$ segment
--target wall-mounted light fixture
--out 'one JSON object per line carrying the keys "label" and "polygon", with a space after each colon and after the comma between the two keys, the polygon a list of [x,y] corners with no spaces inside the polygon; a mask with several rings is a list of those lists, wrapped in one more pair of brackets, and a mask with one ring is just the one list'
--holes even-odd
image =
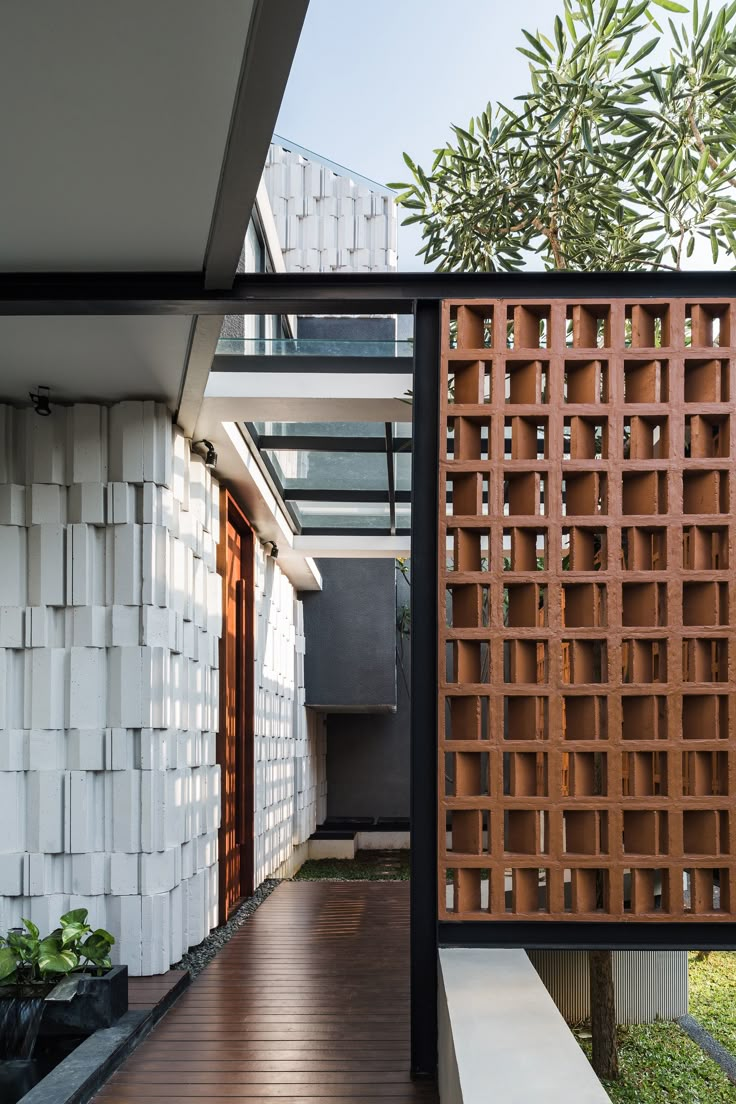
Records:
{"label": "wall-mounted light fixture", "polygon": [[195,448],[199,445],[203,445],[206,449],[206,453],[204,458],[206,466],[210,468],[215,468],[217,461],[217,453],[212,443],[206,439],[202,439],[193,443],[192,447]]}
{"label": "wall-mounted light fixture", "polygon": [[41,416],[50,416],[52,412],[50,402],[50,389],[46,386],[38,386],[37,392],[29,392],[29,396],[32,402],[35,412]]}
{"label": "wall-mounted light fixture", "polygon": [[274,559],[278,558],[279,550],[276,542],[272,540],[268,540],[263,542],[264,548],[268,549],[268,555]]}

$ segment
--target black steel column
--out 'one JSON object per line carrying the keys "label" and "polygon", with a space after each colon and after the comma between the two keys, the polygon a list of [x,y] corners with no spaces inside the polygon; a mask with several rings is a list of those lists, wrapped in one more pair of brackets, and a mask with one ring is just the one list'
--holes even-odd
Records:
{"label": "black steel column", "polygon": [[435,1077],[437,1068],[437,674],[437,605],[440,334],[440,302],[418,300],[415,307],[413,402],[413,431],[411,569],[411,1063],[413,1077]]}

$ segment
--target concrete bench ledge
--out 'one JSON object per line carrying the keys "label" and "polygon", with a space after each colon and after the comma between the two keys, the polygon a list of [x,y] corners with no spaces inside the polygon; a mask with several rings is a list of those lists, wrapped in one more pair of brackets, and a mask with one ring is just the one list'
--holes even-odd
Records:
{"label": "concrete bench ledge", "polygon": [[441,1104],[533,1104],[536,1100],[545,1104],[610,1104],[610,1100],[524,951],[452,948],[439,951],[439,1083]]}

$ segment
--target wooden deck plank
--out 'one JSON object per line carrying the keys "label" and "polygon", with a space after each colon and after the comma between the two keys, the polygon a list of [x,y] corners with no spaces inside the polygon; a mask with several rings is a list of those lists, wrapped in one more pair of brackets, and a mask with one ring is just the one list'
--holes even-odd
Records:
{"label": "wooden deck plank", "polygon": [[[180,998],[149,1036],[94,1099],[99,1104],[167,1104],[187,1100],[212,1104],[257,1103],[314,1104],[321,1099],[331,1104],[437,1104],[436,1086],[412,1082],[409,1075],[409,896],[407,883],[283,882]],[[138,985],[134,1000],[140,1003],[165,990],[169,975]]]}

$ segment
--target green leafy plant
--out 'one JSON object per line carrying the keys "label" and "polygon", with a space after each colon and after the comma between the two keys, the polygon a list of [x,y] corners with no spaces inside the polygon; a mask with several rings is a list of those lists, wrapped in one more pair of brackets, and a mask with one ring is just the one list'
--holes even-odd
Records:
{"label": "green leafy plant", "polygon": [[405,224],[420,223],[424,244],[419,254],[442,271],[518,271],[538,256],[549,270],[620,270],[682,267],[700,238],[708,244],[715,264],[721,252],[733,256],[736,243],[736,2],[725,3],[717,13],[693,0],[690,22],[677,25],[669,18],[671,49],[663,64],[648,62],[664,33],[654,17],[662,11],[687,14],[689,8],[672,0],[565,0],[548,34],[523,30],[524,44],[518,49],[530,62],[530,90],[511,105],[491,104],[465,127],[453,126],[453,138],[439,149],[428,172],[407,154],[403,155],[414,180],[393,185],[407,214]]}
{"label": "green leafy plant", "polygon": [[111,966],[110,951],[115,941],[110,933],[101,928],[93,930],[87,922],[88,909],[75,909],[60,917],[60,926],[43,939],[38,928],[31,920],[22,918],[23,928],[13,929],[4,937],[0,937],[0,984],[39,983],[57,980],[59,976],[78,971],[102,973]]}

